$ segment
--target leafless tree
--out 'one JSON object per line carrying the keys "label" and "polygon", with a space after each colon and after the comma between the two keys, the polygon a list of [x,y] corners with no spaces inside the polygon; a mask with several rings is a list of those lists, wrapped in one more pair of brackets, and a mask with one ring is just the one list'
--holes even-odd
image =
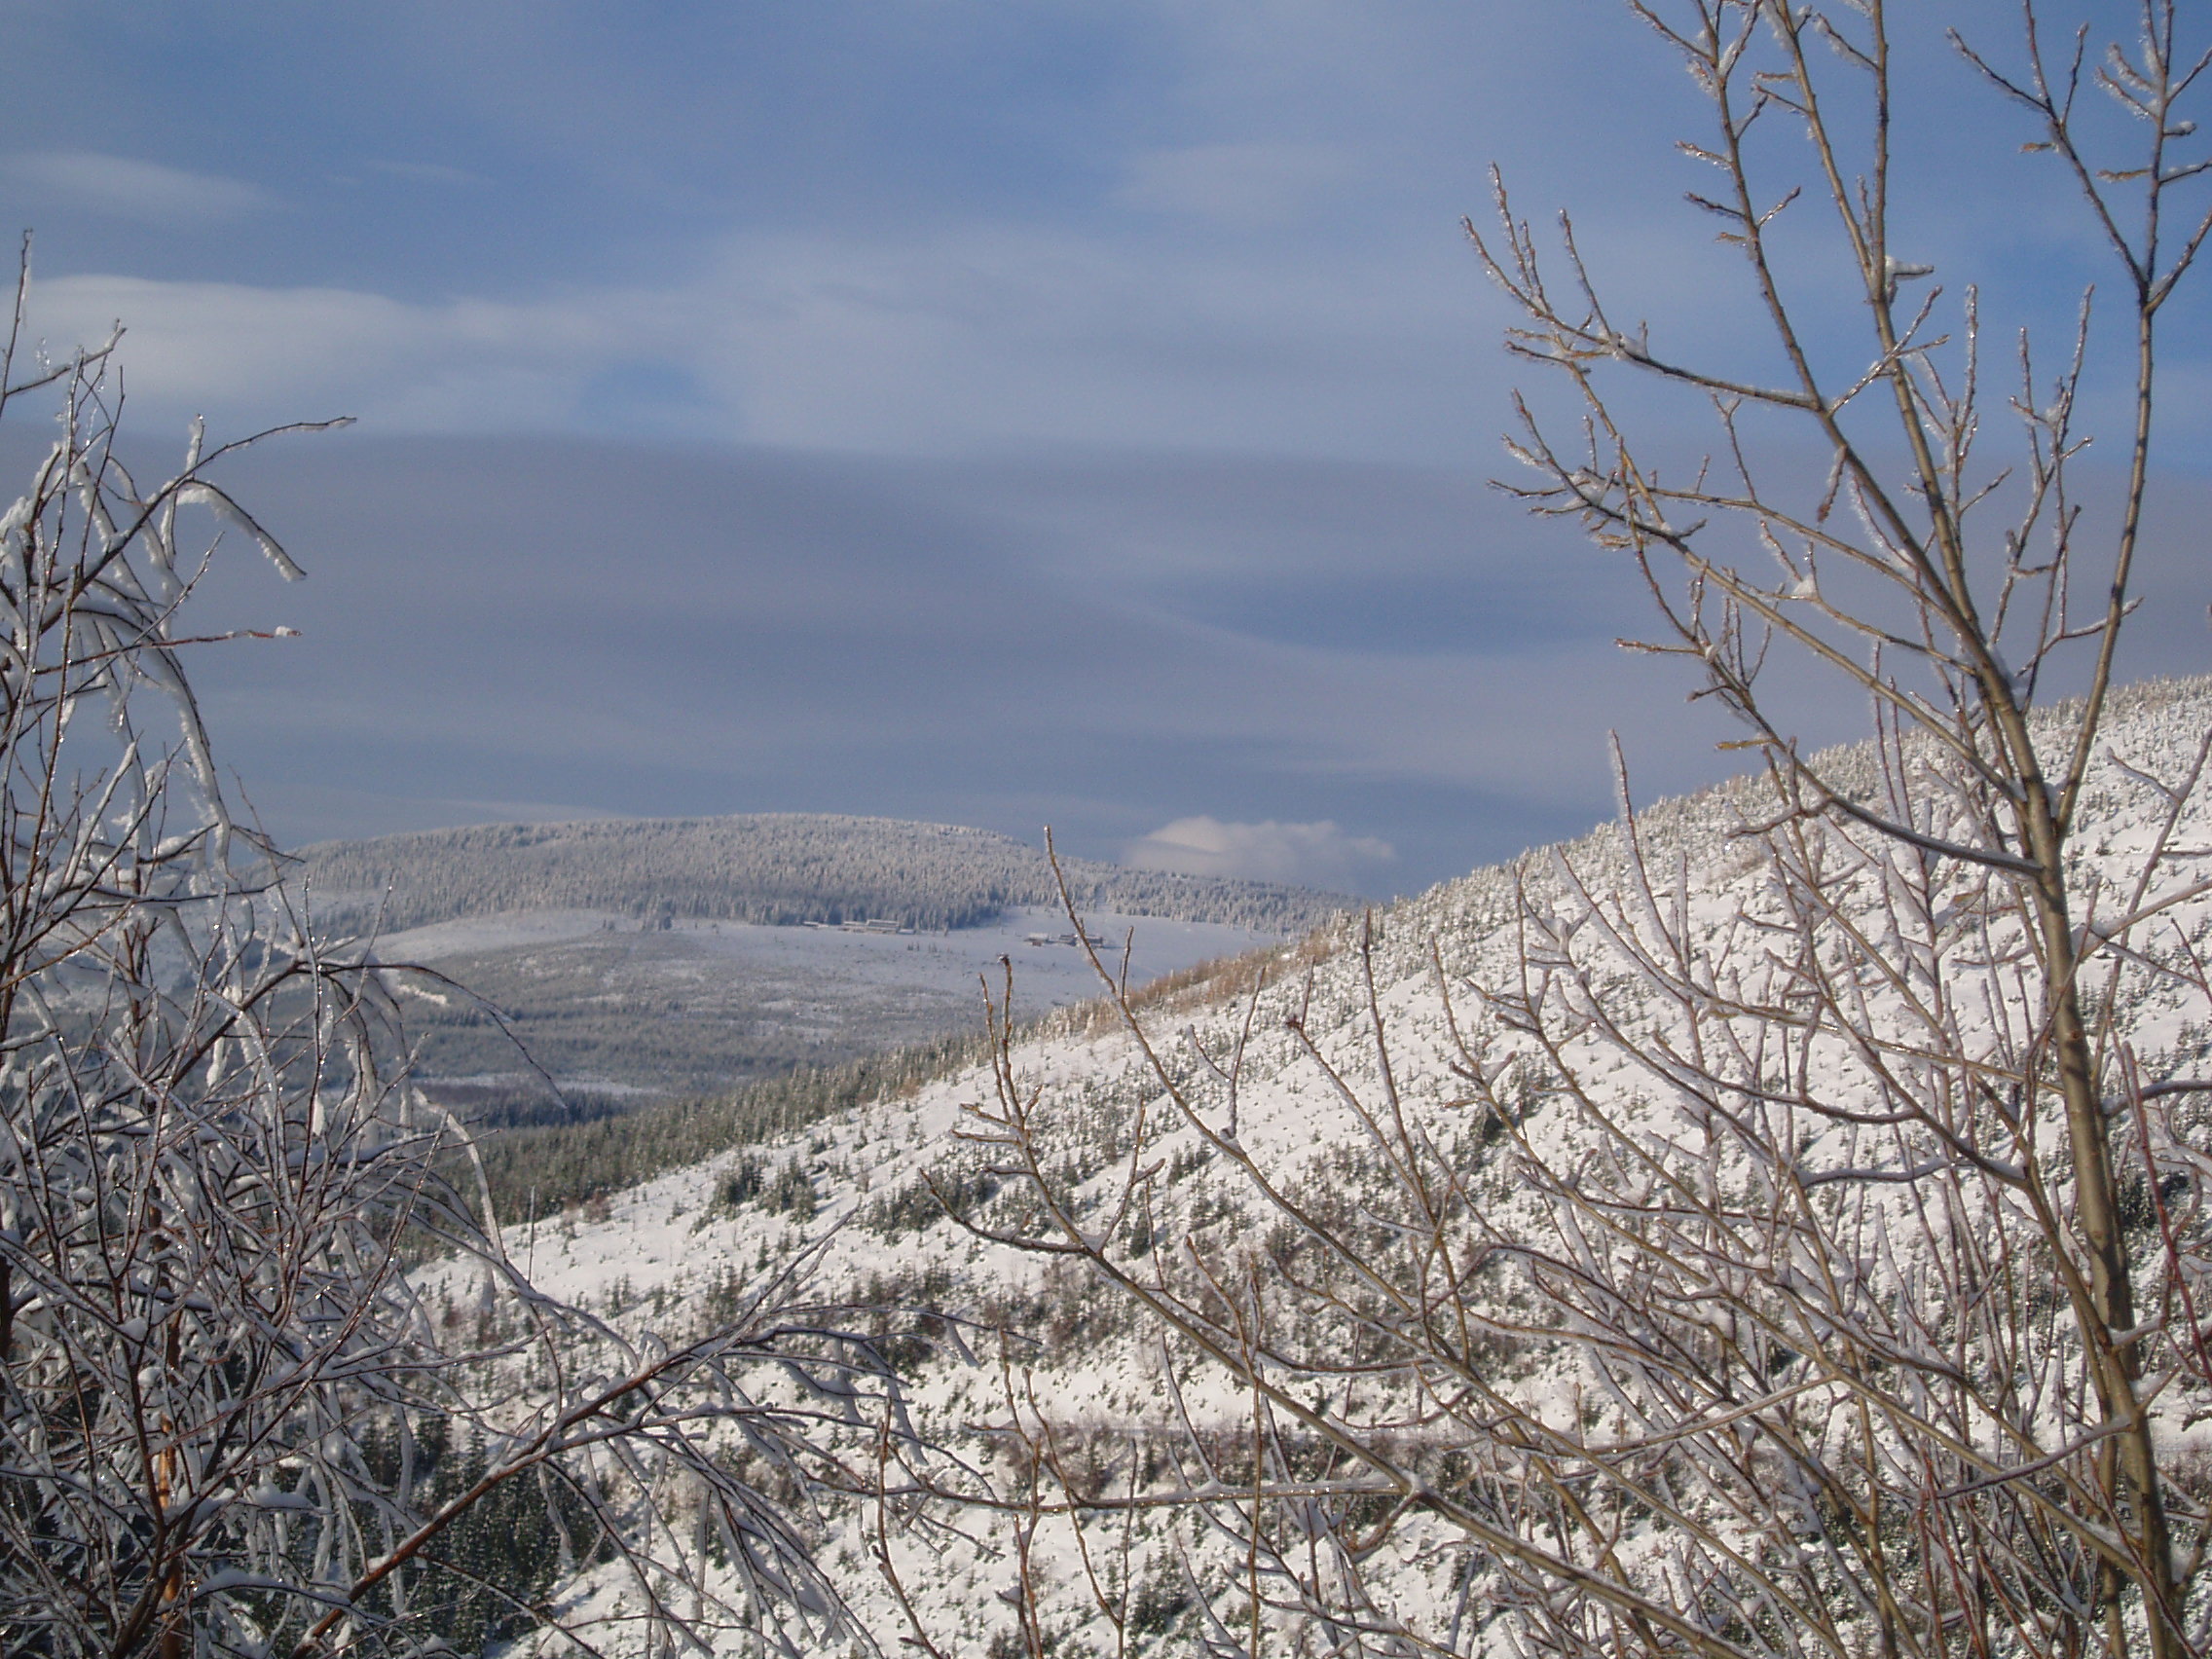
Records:
{"label": "leafless tree", "polygon": [[[805,1260],[764,1274],[695,1340],[655,1337],[539,1294],[503,1251],[488,1199],[447,1181],[467,1143],[413,1088],[388,971],[327,949],[279,885],[272,848],[232,814],[188,681],[186,606],[207,558],[185,539],[203,512],[294,576],[292,562],[209,473],[228,452],[194,437],[182,471],[149,488],[117,456],[112,347],[28,367],[18,321],[0,367],[0,413],[34,396],[60,401],[58,437],[0,527],[0,1646],[11,1654],[107,1656],[430,1651],[458,1634],[566,1632],[565,1650],[708,1651],[732,1631],[794,1655],[834,1637],[867,1644],[812,1561],[811,1505],[826,1486],[877,1487],[873,1446],[905,1447],[895,1386],[846,1310],[809,1304]],[[849,1466],[834,1449],[846,1433],[867,1455]]]}
{"label": "leafless tree", "polygon": [[[1295,988],[1249,1004],[1286,1022],[1358,1131],[1357,1203],[1248,1153],[1235,1126],[1246,1036],[1185,1066],[1120,1002],[1159,1090],[1105,1211],[1067,1180],[1054,1103],[1003,1049],[998,1095],[974,1131],[1037,1204],[1021,1243],[1086,1261],[1179,1346],[1228,1369],[1253,1403],[1246,1449],[1195,1466],[1181,1501],[1202,1505],[1250,1561],[1249,1628],[1209,1638],[1221,1651],[1684,1652],[1720,1656],[2206,1651],[2212,1496],[2184,1431],[2212,1409],[2204,1080],[2143,1035],[2146,1007],[2200,1033],[2212,1012],[2201,939],[2207,732],[2169,753],[2113,752],[2114,674],[2150,489],[2158,323],[2212,228],[2196,190],[2210,166],[2185,107],[2205,72],[2173,0],[2142,0],[2136,38],[2101,53],[2026,3],[2007,53],[1953,38],[1959,56],[2068,180],[2121,277],[2051,368],[2018,344],[2016,387],[1999,409],[1985,393],[1976,291],[1948,294],[1892,235],[1895,183],[1941,159],[1901,145],[1891,10],[1879,0],[1630,0],[1710,102],[1712,133],[1686,149],[1718,182],[1695,202],[1739,253],[1778,364],[1771,381],[1701,368],[1616,315],[1564,218],[1557,265],[1505,199],[1475,249],[1523,315],[1511,348],[1566,384],[1580,428],[1569,446],[1526,403],[1515,443],[1534,510],[1576,520],[1650,589],[1662,627],[1645,648],[1686,661],[1764,768],[1706,804],[1641,819],[1627,807],[1611,846],[1524,867],[1497,920],[1512,965],[1468,979],[1435,960],[1457,1087],[1442,1101],[1404,1087],[1372,973],[1363,1063],[1310,1036]],[[1244,1187],[1246,1247],[1131,1250],[1126,1223],[1158,1190],[1157,1136],[1196,1133]],[[2130,341],[2125,475],[2116,511],[2085,506],[2079,424],[2097,329]],[[1867,746],[1809,755],[1778,710],[1770,664],[1827,674],[1875,712]],[[1378,1546],[1414,1529],[1456,1541],[1459,1595],[1426,1619],[1369,1594]],[[1717,435],[1702,466],[1638,433],[1623,377],[1702,401]],[[1840,324],[1801,274],[1816,242],[1847,279],[1853,315]],[[2108,155],[2097,109],[2118,109],[2134,149]],[[1810,471],[1767,459],[1812,441],[1827,464]],[[2113,847],[2081,844],[2091,806]],[[1078,1522],[1110,1502],[1064,1492]]]}

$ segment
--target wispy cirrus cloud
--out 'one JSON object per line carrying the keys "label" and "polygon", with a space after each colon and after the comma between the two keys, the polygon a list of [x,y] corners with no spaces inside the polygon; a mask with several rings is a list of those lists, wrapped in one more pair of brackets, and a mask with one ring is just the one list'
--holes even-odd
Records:
{"label": "wispy cirrus cloud", "polygon": [[53,278],[32,288],[30,324],[52,350],[99,342],[118,321],[128,333],[120,361],[132,396],[144,415],[207,412],[221,424],[258,425],[341,413],[369,416],[387,430],[445,431],[480,426],[541,430],[570,423],[581,381],[624,350],[624,319],[574,304],[461,300],[424,304],[341,287],[276,287],[97,275]]}
{"label": "wispy cirrus cloud", "polygon": [[[883,453],[969,453],[1042,443],[1305,453],[1356,449],[1377,459],[1462,457],[1485,393],[1464,318],[1487,299],[1474,267],[1447,233],[1414,251],[1379,249],[1361,276],[1309,270],[1257,289],[1238,260],[1182,244],[1143,256],[1081,231],[974,224],[866,241],[830,233],[730,237],[710,262],[669,282],[422,300],[341,286],[280,286],[87,274],[50,279],[33,290],[32,323],[54,349],[101,339],[118,318],[131,331],[125,362],[139,408],[265,423],[335,407],[386,431],[577,430],[656,436],[671,425],[646,405],[673,396],[691,442],[745,441]],[[1397,302],[1379,309],[1371,293],[1387,279]]]}
{"label": "wispy cirrus cloud", "polygon": [[252,182],[89,150],[18,151],[0,159],[0,175],[13,190],[44,205],[65,204],[78,210],[158,226],[215,224],[238,221],[278,206],[279,198]]}

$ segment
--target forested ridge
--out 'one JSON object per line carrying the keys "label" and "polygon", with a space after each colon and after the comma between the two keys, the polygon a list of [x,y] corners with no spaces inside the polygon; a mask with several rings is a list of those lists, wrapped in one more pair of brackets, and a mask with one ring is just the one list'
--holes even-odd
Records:
{"label": "forested ridge", "polygon": [[[807,814],[756,814],[719,817],[479,826],[313,845],[301,850],[299,873],[322,925],[400,930],[466,916],[537,909],[608,910],[626,915],[790,925],[884,919],[925,931],[985,925],[1009,907],[1058,903],[1059,890],[1045,853],[1012,837],[984,830],[877,818]],[[1274,884],[1133,869],[1099,861],[1061,859],[1070,893],[1080,907],[1298,934],[1359,903],[1349,897]]]}

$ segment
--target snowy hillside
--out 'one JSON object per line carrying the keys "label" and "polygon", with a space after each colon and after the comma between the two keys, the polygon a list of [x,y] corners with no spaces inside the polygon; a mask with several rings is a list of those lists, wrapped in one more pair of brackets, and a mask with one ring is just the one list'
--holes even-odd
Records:
{"label": "snowy hillside", "polygon": [[[1328,1651],[1356,1623],[1359,1652],[1478,1651],[1505,1641],[1500,1609],[1526,1593],[1444,1521],[1344,1498],[1374,1531],[1372,1553],[1313,1569],[1356,1608],[1319,1606],[1235,1527],[1235,1478],[1255,1406],[1221,1366],[1139,1316],[1132,1287],[1178,1297],[1303,1379],[1297,1420],[1270,1419],[1271,1454],[1342,1498],[1346,1467],[1323,1454],[1335,1425],[1390,1441],[1451,1493],[1453,1439],[1468,1389],[1493,1389],[1531,1422],[1604,1422],[1632,1409],[1526,1309],[1544,1269],[1504,1259],[1541,1237],[1556,1254],[1577,1173],[1629,1149],[1650,1167],[1613,1175],[1663,1211],[1677,1180],[1708,1194],[1806,1194],[1804,1226],[1845,1230],[1870,1291],[1860,1318],[1872,1330],[1901,1275],[1945,1271],[1949,1235],[1907,1225],[1953,1179],[1914,1154],[1883,1104],[1920,1077],[1894,1056],[1915,1050],[1917,1021],[1946,1030],[1992,1075],[2017,1063],[2021,1012],[2005,1001],[2018,940],[1986,876],[1936,861],[1879,860],[1821,822],[1777,832],[1919,977],[1851,987],[1890,1048],[1870,1051],[1816,1022],[1766,1051],[1720,1052],[1751,1007],[1787,1008],[1808,967],[1775,942],[1792,894],[1741,830],[1771,816],[1761,783],[1746,782],[1640,812],[1633,840],[1618,825],[1446,885],[1376,916],[1368,952],[1348,919],[1298,945],[1262,951],[1137,1008],[1157,1064],[1106,1005],[1070,1009],[1011,1049],[1004,1078],[977,1067],[825,1122],[782,1145],[740,1148],[580,1212],[508,1232],[508,1247],[548,1290],[645,1328],[691,1329],[714,1301],[830,1234],[818,1273],[825,1290],[938,1308],[973,1321],[967,1344],[907,1349],[920,1426],[974,1463],[947,1487],[990,1486],[1011,1508],[940,1515],[958,1530],[887,1532],[903,1594],[943,1654],[1021,1654],[1038,1638],[1057,1656],[1197,1652],[1213,1620],[1248,1620],[1260,1587],[1273,1652]],[[2212,837],[2212,805],[2163,800],[2147,776],[2182,773],[2212,726],[2212,682],[2136,687],[2117,707],[2082,810],[2084,891],[2108,881],[2091,928],[2164,895],[2178,896],[2097,992],[2114,1048],[2146,1085],[2192,1074],[2212,1037],[2194,952],[2212,932],[2212,898],[2193,886]],[[907,1626],[874,1562],[868,1506],[824,1512],[823,1558],[887,1651]],[[1491,1286],[1444,1303],[1480,1323],[1451,1339],[1463,1378],[1386,1311],[1421,1263]],[[1689,1084],[1696,1064],[1742,1081],[1788,1167],[1770,1171]],[[1777,1293],[1774,1329],[1745,1338],[1754,1374],[1787,1381],[1842,1327],[1781,1340],[1794,1303]],[[1125,1286],[1104,1285],[1087,1260],[989,1242],[944,1215],[940,1197],[984,1233],[1090,1240]],[[1076,1528],[1064,1502],[1177,1487],[1212,1492],[1212,1508],[1098,1509]],[[1776,1582],[1849,1601],[1837,1565],[1809,1548]],[[2160,1404],[2161,1434],[2205,1441],[2194,1384],[2181,1379]],[[2187,1133],[2156,1156],[2174,1169],[2172,1228],[2194,1225]],[[1671,1001],[1667,939],[1690,939],[1707,992]],[[1040,1166],[1067,1233],[1012,1167]],[[1029,1639],[1008,1595],[1024,1581],[1042,1612]],[[1807,1112],[1808,1089],[1862,1109],[1847,1120]],[[1332,1258],[1320,1233],[1367,1242],[1365,1261]],[[2144,852],[2161,835],[2176,857],[2137,884]],[[1874,755],[1835,762],[1877,793]],[[1306,1536],[1322,1553],[1352,1534],[1335,1523]],[[1572,1012],[1532,1036],[1530,1009]]]}

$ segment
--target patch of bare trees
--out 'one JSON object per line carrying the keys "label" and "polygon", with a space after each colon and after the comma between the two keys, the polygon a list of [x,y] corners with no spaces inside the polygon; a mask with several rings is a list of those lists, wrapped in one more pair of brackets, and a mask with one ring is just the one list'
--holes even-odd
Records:
{"label": "patch of bare trees", "polygon": [[[877,1485],[877,1447],[903,1448],[896,1388],[844,1309],[811,1304],[803,1260],[731,1288],[711,1328],[692,1339],[641,1337],[537,1292],[504,1252],[488,1203],[440,1178],[461,1141],[414,1090],[387,973],[328,954],[282,891],[271,848],[231,812],[189,684],[188,599],[213,546],[189,539],[211,512],[218,538],[253,543],[288,576],[298,571],[217,482],[224,449],[194,440],[176,476],[142,483],[114,450],[118,400],[107,350],[29,363],[19,306],[0,373],[0,409],[57,400],[59,430],[24,495],[0,517],[0,1648],[54,1656],[420,1653],[453,1641],[560,1629],[568,1650],[706,1651],[738,1632],[788,1654],[861,1637],[814,1563],[814,1502],[825,1488]],[[441,1296],[409,1267],[445,1252]],[[847,1433],[867,1455],[850,1466],[834,1449]]]}
{"label": "patch of bare trees", "polygon": [[[1447,1097],[1399,1086],[1392,1026],[1372,977],[1364,1058],[1309,1036],[1296,988],[1253,993],[1249,1018],[1285,1023],[1353,1128],[1361,1178],[1332,1191],[1248,1150],[1236,1127],[1246,1037],[1190,1062],[1123,1003],[1157,1088],[1104,1202],[1070,1178],[1053,1091],[1026,1081],[1011,1045],[974,1133],[1033,1200],[1025,1246],[1088,1264],[1162,1336],[1235,1381],[1250,1410],[1241,1434],[1193,1419],[1179,1487],[1146,1496],[1053,1481],[1049,1421],[1028,1419],[1053,1510],[1107,1530],[1140,1500],[1195,1507],[1244,1567],[1204,1611],[1208,1652],[1829,1655],[2203,1653],[2212,1643],[2212,1491],[2190,1431],[2212,1412],[2211,1081],[2170,1036],[2207,1028],[2205,731],[2165,753],[2112,753],[2113,679],[2151,483],[2159,326],[2206,239],[2204,144],[2188,110],[2208,64],[2174,0],[2142,0],[2132,37],[2107,49],[2027,4],[2006,49],[1953,40],[1962,62],[2067,181],[2115,275],[2055,358],[1984,345],[1977,300],[1894,240],[1896,182],[1941,160],[1897,142],[1900,78],[1884,0],[1630,0],[1709,102],[1711,190],[1692,199],[1735,249],[1773,350],[1771,379],[1704,368],[1615,310],[1565,223],[1555,255],[1507,203],[1474,246],[1522,314],[1511,348],[1571,394],[1573,441],[1527,408],[1515,447],[1534,510],[1578,521],[1655,600],[1659,652],[1688,663],[1764,770],[1723,796],[1727,845],[1698,848],[1626,810],[1610,853],[1527,866],[1507,914],[1514,968],[1471,982],[1435,966],[1455,1081]],[[1156,1238],[1148,1226],[1163,1135],[1196,1136],[1240,1184],[1250,1224],[1235,1246]],[[1806,754],[1778,711],[1769,666],[1788,661],[1872,706],[1871,744],[1849,756]],[[2080,473],[2092,336],[2125,340],[2120,503],[2089,512]],[[1637,380],[1702,402],[1716,435],[1702,466],[1640,434],[1621,387]],[[1450,1559],[1454,1592],[1427,1609],[1376,1591],[1378,1565],[1418,1547]],[[1851,295],[1840,321],[1802,261],[1817,239]],[[1819,447],[1819,468],[1772,462],[1781,439]],[[2078,833],[2097,796],[2100,845]]]}

